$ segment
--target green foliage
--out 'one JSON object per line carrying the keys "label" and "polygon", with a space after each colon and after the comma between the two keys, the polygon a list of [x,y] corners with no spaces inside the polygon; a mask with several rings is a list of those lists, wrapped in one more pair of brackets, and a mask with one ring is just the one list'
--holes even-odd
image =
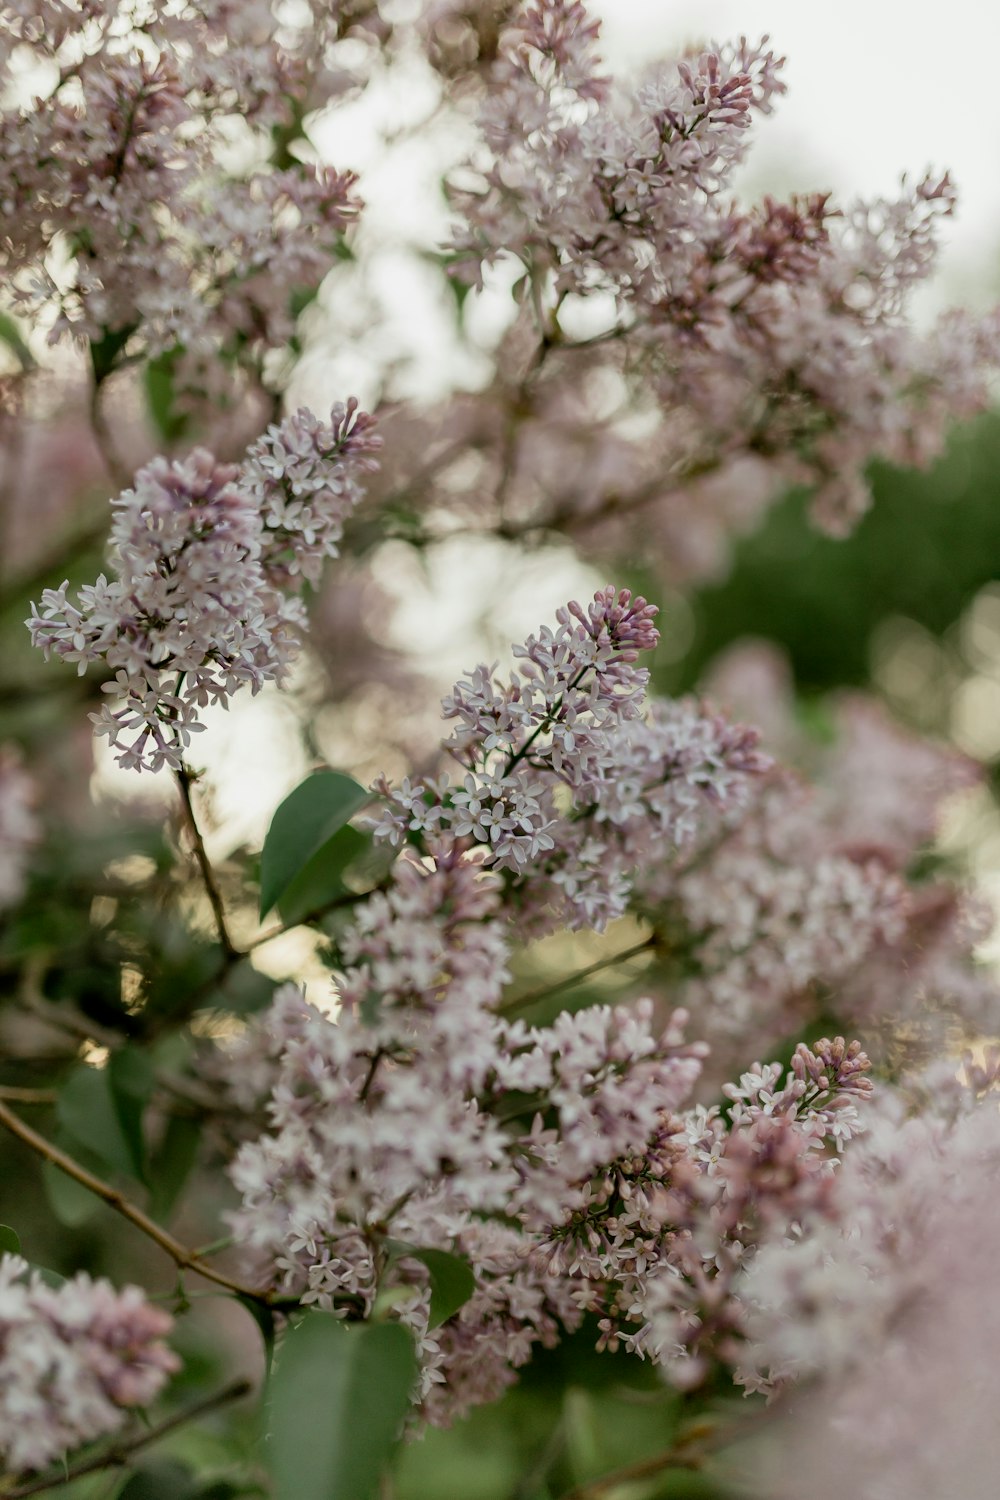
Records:
{"label": "green foliage", "polygon": [[285,921],[292,921],[315,909],[317,905],[336,899],[345,889],[341,880],[346,867],[368,846],[363,836],[347,828],[350,819],[370,801],[372,795],[351,778],[338,772],[326,770],[314,772],[290,794],[277,809],[267,834],[261,857],[260,914],[262,918],[276,905]]}
{"label": "green foliage", "polygon": [[274,1484],[274,1500],[369,1500],[397,1442],[409,1404],[417,1369],[411,1335],[398,1323],[379,1323],[350,1327],[326,1313],[313,1312],[287,1334],[271,1384],[269,1462]]}
{"label": "green foliage", "polygon": [[184,352],[183,346],[178,345],[152,359],[145,366],[144,381],[148,410],[159,436],[166,445],[173,445],[185,436],[190,426],[190,416],[177,408],[176,371],[178,363]]}
{"label": "green foliage", "polygon": [[0,1223],[0,1254],[7,1253],[21,1255],[21,1244],[18,1234],[9,1226]]}
{"label": "green foliage", "polygon": [[[927,472],[905,472],[875,464],[870,477],[876,503],[847,539],[822,536],[808,521],[809,496],[794,491],[768,515],[763,525],[737,544],[732,568],[724,579],[701,589],[692,597],[693,639],[689,650],[676,660],[655,662],[658,690],[672,692],[692,689],[713,657],[733,640],[752,635],[774,641],[788,653],[799,689],[812,693],[869,681],[871,636],[885,618],[901,614],[940,636],[958,617],[977,591],[997,576],[1000,553],[1000,508],[996,503],[996,475],[1000,462],[1000,417],[991,414],[954,433],[945,455]],[[635,574],[654,598],[659,591],[651,574]],[[668,635],[673,625],[668,607],[661,622]]]}
{"label": "green foliage", "polygon": [[134,1052],[120,1072],[130,1087],[115,1087],[110,1066],[98,1069],[84,1064],[74,1070],[59,1092],[56,1109],[61,1136],[70,1151],[99,1170],[142,1180],[145,1168],[141,1126],[141,1108],[133,1085],[141,1073],[148,1077],[149,1059],[140,1052]]}
{"label": "green foliage", "polygon": [[437,1249],[423,1249],[403,1241],[389,1239],[386,1243],[390,1261],[405,1258],[414,1259],[422,1263],[429,1273],[431,1290],[428,1328],[434,1329],[456,1313],[471,1297],[475,1289],[475,1278],[469,1263],[464,1257]]}

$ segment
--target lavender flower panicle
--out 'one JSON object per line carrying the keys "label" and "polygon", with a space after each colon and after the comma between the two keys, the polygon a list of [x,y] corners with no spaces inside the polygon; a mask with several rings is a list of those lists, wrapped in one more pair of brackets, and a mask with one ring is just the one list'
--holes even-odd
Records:
{"label": "lavender flower panicle", "polygon": [[268,681],[282,681],[298,648],[305,619],[301,602],[291,593],[305,577],[316,579],[324,557],[335,556],[344,520],[362,497],[361,475],[373,468],[377,440],[370,419],[353,401],[333,409],[329,426],[302,411],[269,430],[240,467],[220,464],[202,448],[179,460],[155,459],[137,474],[135,487],[115,499],[111,541],[118,577],[83,587],[74,606],[66,585],[45,591],[26,624],[45,656],[77,663],[81,675],[90,663],[103,660],[115,675],[104,687],[110,699],[92,719],[119,751],[119,764],[137,769],[179,768],[192,735],[202,729],[197,710],[227,700],[245,684],[255,693]]}
{"label": "lavender flower panicle", "polygon": [[162,1341],[174,1322],[168,1313],[149,1304],[139,1287],[115,1290],[107,1280],[93,1280],[83,1272],[53,1289],[17,1255],[5,1254],[0,1259],[0,1451],[12,1472],[38,1469],[75,1447],[121,1428],[128,1410],[149,1405],[179,1366],[179,1360]]}

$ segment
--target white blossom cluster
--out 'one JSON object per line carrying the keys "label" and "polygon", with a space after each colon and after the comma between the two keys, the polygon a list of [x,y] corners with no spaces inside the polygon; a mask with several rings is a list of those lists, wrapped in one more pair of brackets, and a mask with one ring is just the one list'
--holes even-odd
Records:
{"label": "white blossom cluster", "polygon": [[0,1452],[13,1472],[39,1468],[83,1443],[120,1429],[129,1410],[146,1406],[155,1398],[181,1362],[162,1341],[174,1322],[168,1313],[151,1305],[138,1287],[113,1288],[107,1280],[93,1280],[83,1272],[58,1286],[51,1286],[18,1255],[4,1254],[0,1260]]}
{"label": "white blossom cluster", "polygon": [[79,672],[101,660],[115,676],[103,686],[110,697],[94,721],[120,752],[119,764],[137,769],[179,768],[192,734],[202,729],[198,710],[211,703],[224,703],[244,684],[256,692],[268,681],[282,681],[297,650],[306,614],[294,592],[305,576],[315,578],[323,556],[334,555],[345,518],[363,494],[357,475],[375,462],[368,456],[378,443],[353,402],[333,410],[329,426],[302,411],[267,432],[241,467],[220,464],[202,448],[179,460],[156,459],[137,474],[135,487],[117,498],[111,540],[117,578],[100,577],[70,601],[67,584],[46,590],[28,622],[33,642],[48,656],[77,663]]}
{"label": "white blossom cluster", "polygon": [[480,845],[490,865],[517,876],[523,924],[538,929],[557,921],[600,928],[624,910],[636,864],[651,853],[673,853],[690,843],[708,815],[743,804],[750,779],[765,768],[752,730],[728,724],[699,704],[681,703],[641,719],[647,672],[634,665],[637,653],[656,643],[652,606],[609,587],[597,593],[587,612],[575,601],[558,613],[558,630],[546,628],[513,650],[521,666],[505,683],[481,665],[443,701],[444,717],[459,722],[443,746],[466,770],[461,781],[404,782],[396,790],[379,781],[388,804],[376,832],[398,846],[407,840]]}

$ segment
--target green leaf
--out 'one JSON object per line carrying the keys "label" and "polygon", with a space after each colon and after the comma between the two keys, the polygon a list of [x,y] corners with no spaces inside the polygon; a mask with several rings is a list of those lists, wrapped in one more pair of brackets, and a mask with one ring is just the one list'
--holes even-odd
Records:
{"label": "green leaf", "polygon": [[149,1464],[132,1474],[118,1493],[116,1500],[193,1500],[196,1493],[194,1473],[187,1466],[175,1460],[168,1459]]}
{"label": "green leaf", "polygon": [[398,1440],[400,1428],[408,1409],[417,1369],[412,1340],[407,1330],[398,1323],[368,1324],[350,1327],[327,1313],[313,1312],[287,1334],[271,1385],[269,1460],[274,1483],[274,1500],[369,1500]]}
{"label": "green leaf", "polygon": [[19,1237],[13,1229],[6,1225],[0,1224],[0,1254],[5,1253],[16,1255],[21,1255],[21,1246]]}
{"label": "green leaf", "polygon": [[249,1312],[260,1330],[264,1344],[265,1364],[265,1381],[270,1381],[272,1370],[275,1340],[275,1315],[270,1306],[249,1296],[237,1294],[237,1299]]}
{"label": "green leaf", "polygon": [[475,1289],[475,1278],[469,1262],[463,1256],[437,1249],[424,1249],[399,1240],[387,1240],[386,1245],[390,1261],[405,1258],[414,1259],[422,1263],[428,1270],[431,1288],[429,1329],[435,1328],[452,1316],[469,1300]]}
{"label": "green leaf", "polygon": [[155,1078],[152,1062],[147,1054],[133,1045],[112,1054],[107,1067],[108,1085],[116,1118],[127,1146],[134,1174],[140,1181],[146,1183],[147,1152],[143,1126],[143,1117],[152,1094]]}
{"label": "green leaf", "polygon": [[159,435],[165,444],[172,444],[184,437],[190,425],[190,415],[176,409],[176,367],[184,351],[182,345],[177,345],[147,362],[144,372],[144,381],[148,410]]}
{"label": "green leaf", "polygon": [[56,1115],[62,1131],[69,1140],[72,1153],[79,1156],[81,1146],[92,1163],[128,1176],[137,1176],[133,1150],[120,1119],[118,1109],[112,1094],[109,1068],[94,1068],[84,1064],[73,1072],[60,1092],[56,1107]]}
{"label": "green leaf", "polygon": [[265,840],[261,858],[260,917],[264,917],[281,899],[310,863],[362,807],[371,800],[371,795],[350,777],[334,771],[319,771],[312,774],[281,803],[273,818]]}
{"label": "green leaf", "polygon": [[370,840],[366,835],[348,825],[340,829],[308,862],[277,901],[277,909],[286,924],[301,921],[350,891],[343,878],[347,869],[363,856],[370,848]]}
{"label": "green leaf", "polygon": [[0,341],[6,344],[18,360],[23,370],[29,370],[35,367],[36,362],[21,334],[15,320],[8,315],[0,312]]}
{"label": "green leaf", "polygon": [[196,1161],[202,1130],[196,1120],[182,1116],[171,1116],[160,1145],[151,1162],[149,1173],[152,1194],[150,1210],[154,1218],[161,1221],[168,1219]]}
{"label": "green leaf", "polygon": [[48,1202],[55,1216],[61,1224],[69,1228],[77,1228],[90,1221],[100,1210],[100,1200],[91,1192],[50,1162],[44,1162],[42,1168],[42,1180]]}
{"label": "green leaf", "polygon": [[115,330],[102,329],[102,337],[98,340],[91,340],[89,346],[92,366],[95,381],[99,386],[114,370],[118,357],[139,324],[135,323]]}

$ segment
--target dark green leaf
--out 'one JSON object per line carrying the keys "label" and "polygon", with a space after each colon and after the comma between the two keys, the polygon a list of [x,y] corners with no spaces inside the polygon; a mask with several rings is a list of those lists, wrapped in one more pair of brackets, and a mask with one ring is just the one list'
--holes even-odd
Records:
{"label": "dark green leaf", "polygon": [[471,1267],[465,1258],[454,1253],[435,1249],[424,1249],[399,1240],[387,1240],[386,1245],[391,1260],[410,1258],[421,1262],[428,1270],[431,1288],[429,1328],[435,1328],[452,1316],[469,1300],[475,1289],[475,1279]]}
{"label": "dark green leaf", "polygon": [[408,1409],[416,1372],[416,1361],[410,1333],[398,1323],[368,1324],[350,1327],[327,1313],[311,1313],[287,1335],[272,1382],[269,1456],[274,1485],[274,1500],[369,1500],[398,1439],[400,1427]]}
{"label": "dark green leaf", "polygon": [[5,1253],[16,1255],[21,1255],[21,1246],[19,1236],[10,1226],[0,1224],[0,1254]]}
{"label": "dark green leaf", "polygon": [[134,1174],[140,1181],[146,1182],[147,1153],[143,1127],[143,1117],[151,1096],[155,1080],[153,1066],[148,1054],[133,1045],[112,1054],[107,1067],[108,1085],[116,1117],[128,1149]]}
{"label": "dark green leaf", "polygon": [[371,795],[350,777],[334,771],[320,771],[312,774],[285,799],[276,811],[264,843],[261,859],[260,916],[265,916],[328,843],[370,799]]}
{"label": "dark green leaf", "polygon": [[237,1300],[248,1310],[260,1330],[264,1344],[265,1364],[265,1378],[268,1382],[271,1378],[275,1339],[275,1315],[272,1309],[266,1304],[248,1296],[238,1295]]}
{"label": "dark green leaf", "polygon": [[78,1148],[83,1147],[90,1160],[101,1167],[131,1176],[136,1175],[134,1155],[120,1120],[110,1085],[110,1073],[108,1067],[100,1069],[84,1065],[76,1069],[60,1092],[56,1108],[59,1125],[70,1141],[74,1154],[80,1154]]}
{"label": "dark green leaf", "polygon": [[369,850],[370,841],[364,834],[348,825],[338,831],[310,860],[277,901],[277,908],[285,923],[293,923],[317,912],[349,892],[343,878],[346,869]]}
{"label": "dark green leaf", "polygon": [[138,324],[132,324],[120,329],[112,330],[104,329],[100,340],[91,340],[89,344],[92,367],[95,381],[99,386],[113,371],[118,358]]}
{"label": "dark green leaf", "polygon": [[190,425],[190,415],[176,408],[176,368],[183,351],[183,347],[178,345],[146,363],[144,381],[149,412],[157,431],[165,444],[173,444],[184,436]]}
{"label": "dark green leaf", "polygon": [[118,1493],[117,1500],[193,1500],[197,1492],[195,1477],[187,1466],[174,1460],[162,1460],[146,1466],[132,1474]]}
{"label": "dark green leaf", "polygon": [[196,1160],[201,1134],[199,1123],[188,1117],[172,1116],[150,1166],[149,1176],[152,1192],[150,1211],[158,1221],[167,1219],[185,1185]]}

